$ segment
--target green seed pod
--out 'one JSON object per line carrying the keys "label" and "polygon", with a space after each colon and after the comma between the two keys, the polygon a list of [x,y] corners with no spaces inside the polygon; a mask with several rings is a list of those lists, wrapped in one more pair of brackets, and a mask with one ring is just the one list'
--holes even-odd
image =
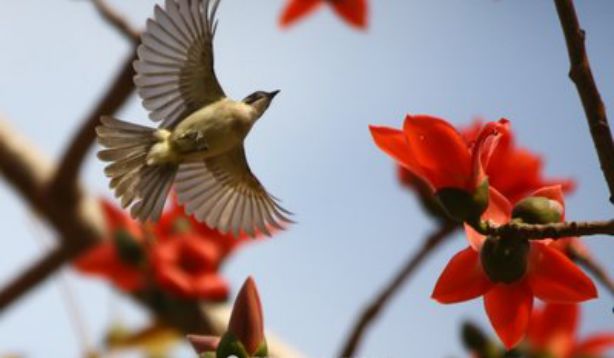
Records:
{"label": "green seed pod", "polygon": [[509,284],[517,281],[523,277],[527,270],[530,245],[528,240],[514,237],[504,238],[488,237],[482,247],[480,254],[480,259],[485,272],[492,282],[499,283],[499,282]]}
{"label": "green seed pod", "polygon": [[113,237],[117,252],[119,256],[122,261],[128,264],[135,265],[135,266],[140,264],[144,258],[143,248],[141,246],[136,240],[127,230],[120,229],[114,232]]}
{"label": "green seed pod", "polygon": [[488,188],[488,180],[484,180],[473,192],[469,192],[463,189],[457,188],[442,188],[434,194],[436,198],[452,220],[462,222],[472,222],[477,221],[484,212],[488,206],[489,197]]}
{"label": "green seed pod", "polygon": [[543,197],[528,197],[517,203],[513,209],[511,217],[522,220],[522,222],[530,224],[544,224],[560,222],[563,218],[563,208],[559,202]]}

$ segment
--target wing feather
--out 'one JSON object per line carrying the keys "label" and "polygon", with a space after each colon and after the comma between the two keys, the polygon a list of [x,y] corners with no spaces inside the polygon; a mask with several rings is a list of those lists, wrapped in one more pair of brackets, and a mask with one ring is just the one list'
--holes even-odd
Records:
{"label": "wing feather", "polygon": [[242,146],[241,146],[222,155],[196,163],[187,163],[180,166],[176,179],[176,186],[179,202],[185,206],[188,213],[194,213],[196,219],[223,233],[231,232],[235,236],[245,233],[253,237],[258,232],[270,235],[270,228],[283,229],[285,223],[292,222],[280,212],[286,212],[264,188],[250,170]]}
{"label": "wing feather", "polygon": [[141,37],[141,44],[137,50],[138,58],[134,64],[137,91],[143,102],[143,106],[150,111],[150,118],[154,121],[161,121],[161,127],[171,128],[194,111],[225,97],[214,71],[213,40],[217,22],[214,18],[221,0],[166,0],[164,8],[155,6],[153,19],[148,19],[145,31]]}

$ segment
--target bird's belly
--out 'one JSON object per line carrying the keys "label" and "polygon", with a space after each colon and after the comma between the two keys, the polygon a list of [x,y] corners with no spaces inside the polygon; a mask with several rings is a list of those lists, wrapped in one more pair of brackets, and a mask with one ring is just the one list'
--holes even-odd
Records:
{"label": "bird's belly", "polygon": [[[228,151],[241,143],[243,139],[242,133],[238,132],[230,120],[218,119],[202,119],[190,125],[176,128],[176,133],[171,140],[173,141],[173,146],[183,159],[188,160],[200,160],[216,156]],[[182,137],[181,133],[191,133],[189,135]]]}

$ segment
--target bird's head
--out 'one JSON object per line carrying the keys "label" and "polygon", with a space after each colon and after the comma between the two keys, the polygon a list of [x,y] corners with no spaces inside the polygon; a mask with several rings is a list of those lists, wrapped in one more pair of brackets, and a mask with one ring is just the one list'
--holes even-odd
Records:
{"label": "bird's head", "polygon": [[261,91],[257,91],[244,98],[243,102],[251,106],[255,111],[256,115],[256,119],[260,117],[268,108],[274,97],[281,91],[276,90],[275,91],[269,92]]}

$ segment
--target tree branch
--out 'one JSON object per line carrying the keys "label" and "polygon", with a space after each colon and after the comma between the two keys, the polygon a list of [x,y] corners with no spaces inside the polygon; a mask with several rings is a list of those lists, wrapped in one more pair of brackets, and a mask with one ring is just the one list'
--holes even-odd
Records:
{"label": "tree branch", "polygon": [[480,234],[488,236],[516,236],[526,238],[530,240],[557,239],[576,236],[602,235],[614,235],[614,220],[606,221],[578,222],[573,221],[547,224],[531,224],[512,222],[499,226],[492,225],[488,222],[483,221],[479,224],[473,226]]}
{"label": "tree branch", "polygon": [[136,59],[136,49],[140,36],[140,32],[132,28],[125,19],[114,10],[103,0],[92,0],[100,15],[110,24],[126,37],[134,46],[133,53],[127,57],[112,83],[98,103],[92,110],[81,122],[81,126],[68,146],[61,160],[55,177],[51,182],[49,190],[63,200],[72,201],[76,200],[78,193],[76,183],[82,163],[96,137],[95,129],[99,122],[99,118],[103,115],[112,115],[119,110],[133,92],[134,88],[133,80],[134,72],[132,64]]}
{"label": "tree branch", "polygon": [[458,228],[458,225],[453,223],[444,224],[426,238],[420,248],[410,256],[408,260],[398,273],[392,279],[361,312],[350,333],[340,353],[339,357],[353,357],[361,342],[368,328],[386,306],[392,297],[425,260],[428,256],[433,251]]}
{"label": "tree branch", "polygon": [[571,66],[569,76],[575,84],[581,100],[602,170],[610,192],[610,202],[614,203],[614,143],[608,122],[605,107],[593,77],[585,46],[585,32],[581,29],[574,5],[572,0],[554,0],[565,38]]}
{"label": "tree branch", "polygon": [[136,44],[140,38],[140,32],[132,27],[124,17],[119,14],[113,9],[103,0],[91,0],[98,11],[102,18],[115,28],[123,35],[127,38],[127,40]]}
{"label": "tree branch", "polygon": [[81,126],[68,146],[61,160],[55,177],[51,182],[49,190],[65,200],[74,200],[78,194],[76,183],[82,163],[96,137],[95,129],[99,122],[99,118],[103,115],[111,115],[117,112],[129,97],[134,89],[133,78],[134,74],[132,63],[136,58],[136,54],[131,54],[124,62],[120,71],[109,88],[96,106],[86,118],[81,122]]}

